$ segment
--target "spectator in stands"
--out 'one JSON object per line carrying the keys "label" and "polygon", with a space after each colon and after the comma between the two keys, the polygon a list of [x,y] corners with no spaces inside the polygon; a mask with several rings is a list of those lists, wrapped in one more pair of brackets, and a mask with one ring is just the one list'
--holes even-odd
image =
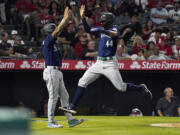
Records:
{"label": "spectator in stands", "polygon": [[70,3],[70,7],[72,12],[72,19],[75,23],[75,25],[77,25],[81,22],[80,21],[79,17],[80,19],[79,15],[79,11],[77,7],[77,5],[75,1],[71,1]]}
{"label": "spectator in stands", "polygon": [[13,24],[13,18],[12,14],[15,13],[16,8],[15,10],[16,5],[16,1],[14,0],[7,0],[6,3],[5,9],[6,15],[6,21],[7,19],[6,24]]}
{"label": "spectator in stands", "polygon": [[40,10],[41,8],[40,9],[40,4],[38,0],[32,0],[32,3],[29,3],[27,8],[28,10],[27,14],[25,15],[24,16],[24,23],[25,25],[23,26],[27,26],[23,29],[23,33],[27,35],[28,37],[28,39],[31,39],[31,37],[33,41],[33,37],[34,38],[36,34],[35,29],[36,31],[35,25],[38,19],[37,19],[39,15]]}
{"label": "spectator in stands", "polygon": [[148,0],[135,0],[136,5],[138,5],[140,7],[145,11],[148,4]]}
{"label": "spectator in stands", "polygon": [[15,39],[13,49],[16,55],[20,57],[26,57],[34,59],[38,56],[34,53],[32,48],[29,48],[21,44],[22,38],[18,36],[16,36]]}
{"label": "spectator in stands", "polygon": [[28,0],[18,0],[16,3],[16,8],[18,20],[21,24],[22,23],[24,19],[24,15],[26,15],[27,14],[29,10],[28,9],[29,4]]}
{"label": "spectator in stands", "polygon": [[136,36],[134,39],[133,44],[133,48],[132,53],[134,54],[138,54],[138,52],[140,49],[144,49],[147,47],[145,46],[147,45],[143,44],[143,40],[140,36]]}
{"label": "spectator in stands", "polygon": [[44,7],[48,8],[49,7],[51,2],[53,1],[51,0],[39,0],[42,7]]}
{"label": "spectator in stands", "polygon": [[164,90],[165,97],[160,98],[157,103],[156,108],[158,116],[180,116],[180,103],[178,98],[174,96],[174,93],[172,88],[168,87]]}
{"label": "spectator in stands", "polygon": [[173,19],[176,23],[180,23],[180,5],[176,0],[174,3],[174,8],[173,9],[169,11],[169,17]]}
{"label": "spectator in stands", "polygon": [[178,59],[179,56],[180,58],[180,36],[177,36],[175,39],[175,43],[172,47],[172,50],[174,58]]}
{"label": "spectator in stands", "polygon": [[149,0],[148,6],[146,6],[150,9],[155,8],[156,2],[156,0]]}
{"label": "spectator in stands", "polygon": [[133,54],[131,57],[132,60],[145,60],[144,53],[144,49],[138,49],[137,54]]}
{"label": "spectator in stands", "polygon": [[133,37],[131,36],[142,35],[142,28],[141,24],[137,21],[137,16],[135,14],[131,16],[131,18],[130,22],[131,20],[130,24],[127,25],[122,29],[121,34],[121,38],[122,36],[126,44],[130,39],[131,38]]}
{"label": "spectator in stands", "polygon": [[125,15],[130,16],[134,15],[138,16],[143,12],[141,7],[137,5],[136,6],[135,0],[129,0],[128,4],[126,6],[125,11]]}
{"label": "spectator in stands", "polygon": [[156,50],[155,51],[156,47],[156,44],[152,41],[150,41],[147,45],[146,47],[145,56],[147,58],[153,55],[154,55],[154,54]]}
{"label": "spectator in stands", "polygon": [[1,23],[4,24],[6,23],[6,18],[5,5],[6,0],[0,0],[0,9],[1,19]]}
{"label": "spectator in stands", "polygon": [[155,43],[156,44],[160,43],[161,39],[160,40],[161,36],[162,30],[157,28],[154,33],[152,33],[148,41],[149,43],[151,41]]}
{"label": "spectator in stands", "polygon": [[32,2],[27,5],[27,12],[29,13],[30,12],[37,11],[40,5],[40,4],[38,0],[31,0]]}
{"label": "spectator in stands", "polygon": [[4,31],[3,27],[0,26],[0,38],[1,40],[1,36]]}
{"label": "spectator in stands", "polygon": [[146,22],[145,27],[143,29],[143,39],[148,40],[151,34],[155,29],[155,25],[154,27],[153,23],[151,19],[148,19]]}
{"label": "spectator in stands", "polygon": [[166,26],[162,28],[164,33],[167,33],[174,30],[175,29],[174,24],[174,20],[170,18],[168,18],[167,21],[167,25]]}
{"label": "spectator in stands", "polygon": [[172,49],[170,45],[168,45],[168,42],[167,37],[163,36],[162,38],[161,36],[161,43],[157,44],[157,46],[159,49],[160,54],[162,54],[168,56],[172,56]]}
{"label": "spectator in stands", "polygon": [[127,49],[125,45],[125,43],[123,39],[120,39],[118,42],[116,53],[116,58],[119,60],[131,60],[131,58],[129,54],[127,53]]}
{"label": "spectator in stands", "polygon": [[[5,56],[20,57],[25,57],[27,56],[23,54],[26,52],[19,53],[15,51],[13,47],[12,47],[10,43],[8,43],[8,33],[4,32],[3,31],[1,39],[0,48],[1,52],[4,51],[5,55]],[[17,41],[18,39],[20,44],[21,42],[20,43],[21,39],[22,38],[16,39],[18,38],[17,36],[14,42],[14,45],[17,45]],[[7,54],[9,55],[6,55]]]}
{"label": "spectator in stands", "polygon": [[167,18],[169,17],[168,14],[167,10],[164,8],[163,7],[163,3],[161,2],[157,2],[156,7],[156,8],[151,9],[151,18],[153,22],[153,23],[158,24],[162,24],[166,23]]}
{"label": "spectator in stands", "polygon": [[159,52],[159,51],[158,47],[155,47],[153,53],[154,54],[152,54],[146,59],[151,60],[170,60],[172,59],[167,56]]}
{"label": "spectator in stands", "polygon": [[119,39],[117,46],[116,55],[117,59],[120,60],[131,60],[129,53],[128,55],[128,50],[123,39]]}
{"label": "spectator in stands", "polygon": [[63,30],[61,34],[60,35],[59,40],[62,44],[63,46],[62,50],[63,48],[63,58],[65,59],[67,55],[67,54],[72,52],[71,47],[70,45],[74,43],[72,43],[74,40],[75,36],[75,32],[74,25],[72,21],[69,21],[67,27]]}
{"label": "spectator in stands", "polygon": [[77,42],[79,42],[80,35],[81,36],[82,36],[84,32],[84,27],[80,27],[84,25],[81,24],[77,26],[77,30],[73,40],[72,40],[70,45],[73,47],[74,47]]}
{"label": "spectator in stands", "polygon": [[49,13],[53,18],[55,24],[58,25],[60,21],[60,8],[59,4],[55,1],[52,1],[50,4],[49,9]]}
{"label": "spectator in stands", "polygon": [[87,45],[87,49],[84,50],[82,56],[82,60],[95,60],[98,54],[97,50],[95,48],[95,41],[93,40],[89,40]]}
{"label": "spectator in stands", "polygon": [[[116,16],[119,16],[121,12],[120,7],[120,1],[110,1],[105,5],[105,9],[104,10],[112,13]],[[116,4],[115,5],[115,3],[116,3]]]}
{"label": "spectator in stands", "polygon": [[60,11],[58,3],[56,1],[52,1],[50,4],[49,9],[49,14],[54,17],[56,17],[60,15],[59,9]]}
{"label": "spectator in stands", "polygon": [[85,10],[85,16],[90,17],[88,18],[92,17],[93,13],[93,4],[94,4],[92,0],[87,0],[87,2]]}
{"label": "spectator in stands", "polygon": [[[11,37],[7,42],[11,44],[11,46],[14,46],[16,38],[18,35],[18,31],[16,30],[12,30],[11,33]],[[24,45],[25,44],[23,40],[21,38],[20,43],[22,45]]]}
{"label": "spectator in stands", "polygon": [[36,24],[36,38],[37,40],[39,36],[40,38],[39,34],[40,36],[40,31],[43,27],[45,25],[54,21],[53,19],[54,19],[49,13],[49,9],[45,7],[44,8],[40,14],[39,14]]}
{"label": "spectator in stands", "polygon": [[175,0],[159,0],[165,5],[173,5],[174,1]]}
{"label": "spectator in stands", "polygon": [[100,18],[101,14],[101,9],[100,5],[95,5],[94,12],[93,16],[91,18],[93,19],[95,27],[96,26],[101,26]]}
{"label": "spectator in stands", "polygon": [[74,51],[76,59],[81,59],[83,52],[86,48],[87,46],[87,34],[84,32],[79,38],[79,42],[76,43],[74,49]]}
{"label": "spectator in stands", "polygon": [[4,51],[5,52],[10,55],[13,55],[13,49],[10,43],[6,42],[8,41],[8,33],[4,32],[3,32],[1,37],[0,50]]}

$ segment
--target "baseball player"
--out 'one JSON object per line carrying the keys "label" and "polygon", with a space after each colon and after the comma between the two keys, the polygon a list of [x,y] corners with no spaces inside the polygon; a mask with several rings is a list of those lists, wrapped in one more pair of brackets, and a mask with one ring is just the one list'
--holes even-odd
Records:
{"label": "baseball player", "polygon": [[[65,106],[69,106],[69,96],[65,87],[63,79],[63,75],[60,69],[61,65],[61,53],[60,48],[56,43],[56,38],[58,33],[61,32],[68,19],[70,16],[70,11],[67,7],[64,12],[64,17],[59,25],[56,28],[56,25],[51,23],[44,26],[43,28],[43,32],[46,36],[46,37],[42,44],[43,46],[43,52],[45,63],[45,68],[43,74],[43,79],[45,80],[47,87],[49,95],[48,108],[48,127],[51,128],[62,128],[63,126],[56,123],[54,119],[54,115],[57,101],[60,96],[61,105],[67,107]],[[66,116],[68,121],[69,127],[73,127],[83,122],[83,119],[78,120],[73,118],[71,113],[73,113],[77,113],[75,111],[71,110],[68,111],[72,112],[70,113],[66,112],[65,113]]]}
{"label": "baseball player", "polygon": [[77,90],[73,99],[72,104],[68,107],[60,107],[58,108],[66,112],[69,112],[69,108],[74,109],[77,105],[85,90],[88,85],[93,82],[101,76],[103,75],[109,79],[115,87],[117,89],[122,92],[131,91],[137,91],[148,97],[152,98],[152,94],[145,84],[137,85],[136,85],[132,83],[124,83],[121,76],[119,71],[117,59],[116,60],[115,53],[117,48],[117,44],[119,35],[119,32],[114,23],[115,18],[113,14],[108,12],[102,14],[100,20],[101,18],[102,27],[96,27],[90,28],[87,23],[84,15],[85,7],[83,4],[80,9],[80,15],[82,19],[83,24],[86,31],[92,33],[90,34],[94,34],[99,35],[100,39],[98,47],[98,55],[96,63],[89,68],[80,79],[78,85]]}

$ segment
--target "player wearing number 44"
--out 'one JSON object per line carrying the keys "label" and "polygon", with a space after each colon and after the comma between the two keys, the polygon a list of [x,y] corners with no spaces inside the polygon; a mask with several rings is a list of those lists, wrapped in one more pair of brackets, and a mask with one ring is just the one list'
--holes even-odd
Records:
{"label": "player wearing number 44", "polygon": [[83,4],[80,9],[80,14],[85,30],[90,33],[100,37],[100,39],[98,47],[98,55],[96,63],[89,68],[80,79],[78,85],[77,90],[74,97],[72,102],[69,107],[60,107],[58,108],[64,111],[69,112],[76,107],[80,99],[83,95],[85,91],[85,89],[89,84],[93,82],[101,76],[103,75],[109,79],[112,83],[116,89],[122,92],[131,91],[137,91],[146,96],[144,97],[152,98],[152,93],[150,92],[145,84],[137,85],[136,85],[132,83],[124,83],[120,74],[116,57],[115,58],[115,53],[117,48],[117,44],[119,35],[119,32],[114,23],[115,18],[113,14],[108,12],[102,14],[100,19],[102,24],[102,28],[98,27],[90,28],[86,21],[84,14],[85,7]]}

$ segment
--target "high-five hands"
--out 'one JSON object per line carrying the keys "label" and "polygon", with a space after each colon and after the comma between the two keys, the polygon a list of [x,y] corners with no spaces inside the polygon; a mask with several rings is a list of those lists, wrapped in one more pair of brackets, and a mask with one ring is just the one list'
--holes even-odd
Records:
{"label": "high-five hands", "polygon": [[70,12],[69,7],[66,7],[64,12],[64,16],[63,19],[67,21],[69,19],[71,15],[71,10]]}
{"label": "high-five hands", "polygon": [[80,12],[80,16],[82,20],[85,16],[85,5],[81,5]]}

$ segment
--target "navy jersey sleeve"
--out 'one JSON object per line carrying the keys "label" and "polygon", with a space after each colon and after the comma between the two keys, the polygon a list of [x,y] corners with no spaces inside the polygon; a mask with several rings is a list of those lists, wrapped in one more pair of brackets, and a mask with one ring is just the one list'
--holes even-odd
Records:
{"label": "navy jersey sleeve", "polygon": [[90,32],[91,27],[87,24],[85,17],[82,21],[83,23],[84,28],[87,33],[90,33],[96,36],[97,37],[101,36],[100,35],[99,33],[94,33]]}
{"label": "navy jersey sleeve", "polygon": [[82,18],[83,25],[86,32],[90,33],[90,27],[87,23],[85,17],[83,20]]}
{"label": "navy jersey sleeve", "polygon": [[43,46],[46,46],[47,47],[51,45],[51,41],[52,43],[54,41],[52,35],[50,33],[45,39],[43,42]]}

